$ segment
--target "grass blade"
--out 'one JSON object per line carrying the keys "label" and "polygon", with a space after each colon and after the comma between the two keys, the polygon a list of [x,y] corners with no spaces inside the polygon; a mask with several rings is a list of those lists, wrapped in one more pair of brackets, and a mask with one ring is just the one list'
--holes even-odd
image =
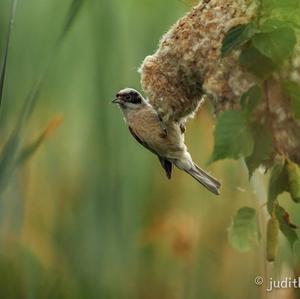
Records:
{"label": "grass blade", "polygon": [[[38,99],[41,88],[45,80],[49,70],[66,35],[74,23],[85,0],[72,0],[72,1],[61,32],[53,50],[48,58],[46,62],[45,67],[35,85],[34,85],[26,98],[17,123],[13,131],[3,149],[0,155],[0,195],[4,190],[11,176],[14,172],[17,165],[21,165],[20,160],[21,156],[27,158],[38,148],[42,141],[42,139],[38,141],[30,147],[22,149],[22,134],[31,115]],[[11,24],[10,30],[11,32],[17,0],[13,0]]]}
{"label": "grass blade", "polygon": [[24,121],[29,118],[33,110],[39,94],[39,92],[43,83],[44,82],[49,69],[53,63],[53,61],[55,58],[63,40],[74,23],[85,0],[72,0],[63,26],[54,48],[47,60],[44,70],[41,74],[39,79],[29,94],[23,108],[23,113],[21,114]]}
{"label": "grass blade", "polygon": [[11,6],[11,10],[9,22],[8,31],[5,45],[3,62],[1,67],[0,76],[0,108],[1,106],[3,97],[4,89],[4,85],[6,72],[8,56],[9,49],[10,45],[12,29],[13,29],[14,20],[16,9],[17,4],[17,0],[12,0]]}
{"label": "grass blade", "polygon": [[85,0],[72,0],[71,4],[70,5],[69,10],[64,23],[63,28],[57,42],[58,42],[59,45],[65,37],[68,32],[72,26],[74,22],[82,7]]}
{"label": "grass blade", "polygon": [[23,148],[18,157],[16,161],[16,166],[20,165],[24,163],[35,154],[35,153],[39,148],[45,140],[48,137],[61,125],[63,121],[63,117],[61,116],[57,116],[52,119],[51,120],[46,127],[38,137],[31,143]]}

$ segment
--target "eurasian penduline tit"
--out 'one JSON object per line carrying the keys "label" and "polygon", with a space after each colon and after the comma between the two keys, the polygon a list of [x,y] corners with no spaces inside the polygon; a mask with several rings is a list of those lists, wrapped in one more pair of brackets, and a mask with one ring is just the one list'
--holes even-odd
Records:
{"label": "eurasian penduline tit", "polygon": [[158,156],[160,162],[165,171],[168,178],[171,178],[172,168],[173,164],[190,175],[214,194],[219,195],[219,189],[221,185],[217,180],[208,174],[194,163],[190,155],[184,142],[184,134],[181,125],[175,122],[168,124],[167,130],[167,134],[157,113],[151,105],[140,93],[135,90],[130,88],[127,88],[120,91],[112,102],[118,104],[122,111],[130,132],[138,142],[153,153]]}

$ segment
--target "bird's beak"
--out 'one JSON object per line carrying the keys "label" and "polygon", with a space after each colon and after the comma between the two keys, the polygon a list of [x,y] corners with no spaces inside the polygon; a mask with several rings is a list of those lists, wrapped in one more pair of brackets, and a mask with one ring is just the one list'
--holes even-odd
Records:
{"label": "bird's beak", "polygon": [[112,103],[117,104],[118,104],[122,103],[122,100],[118,97],[116,97],[113,101],[112,99]]}

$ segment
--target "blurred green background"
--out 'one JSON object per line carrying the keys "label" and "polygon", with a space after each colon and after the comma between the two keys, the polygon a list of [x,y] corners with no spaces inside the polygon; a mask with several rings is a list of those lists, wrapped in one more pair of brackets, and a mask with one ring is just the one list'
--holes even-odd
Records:
{"label": "blurred green background", "polygon": [[[222,196],[215,198],[184,173],[175,170],[173,179],[168,182],[156,158],[137,144],[129,134],[119,111],[111,102],[117,91],[128,86],[140,89],[138,69],[145,56],[154,52],[162,34],[191,7],[190,1],[168,0],[85,0],[60,48],[55,49],[55,43],[61,31],[70,7],[70,0],[25,0],[18,3],[9,54],[8,67],[0,118],[0,146],[4,145],[15,126],[28,92],[37,81],[49,58],[50,64],[33,113],[22,134],[24,144],[32,142],[47,125],[48,121],[62,114],[64,122],[25,165],[14,173],[1,196],[0,209],[0,299],[60,298],[163,299],[264,298],[264,291],[253,283],[254,277],[267,272],[262,245],[247,253],[240,253],[231,248],[227,240],[227,231],[232,217],[240,206],[247,205],[259,209],[263,205],[254,194],[243,165],[238,161],[224,161],[205,167],[223,182]],[[213,117],[208,103],[188,125],[186,141],[196,162],[204,167],[213,148]],[[10,11],[10,0],[0,0],[0,47],[4,47]],[[284,240],[282,240],[280,267],[292,272],[292,257]],[[291,215],[300,223],[299,211],[293,205]],[[281,298],[294,298],[290,291]],[[256,178],[261,186],[262,175]]]}

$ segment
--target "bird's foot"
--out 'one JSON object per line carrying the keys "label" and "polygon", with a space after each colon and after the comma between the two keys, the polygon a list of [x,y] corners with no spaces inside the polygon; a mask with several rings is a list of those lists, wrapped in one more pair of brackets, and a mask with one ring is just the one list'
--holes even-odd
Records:
{"label": "bird's foot", "polygon": [[162,130],[161,134],[160,135],[161,138],[166,138],[168,136],[168,132],[164,122],[163,121],[159,116],[160,124],[160,126]]}
{"label": "bird's foot", "polygon": [[186,130],[186,128],[184,124],[180,123],[180,129],[182,134],[184,134]]}
{"label": "bird's foot", "polygon": [[161,139],[162,138],[166,138],[168,135],[167,129],[166,128],[162,128],[162,132],[160,134]]}

